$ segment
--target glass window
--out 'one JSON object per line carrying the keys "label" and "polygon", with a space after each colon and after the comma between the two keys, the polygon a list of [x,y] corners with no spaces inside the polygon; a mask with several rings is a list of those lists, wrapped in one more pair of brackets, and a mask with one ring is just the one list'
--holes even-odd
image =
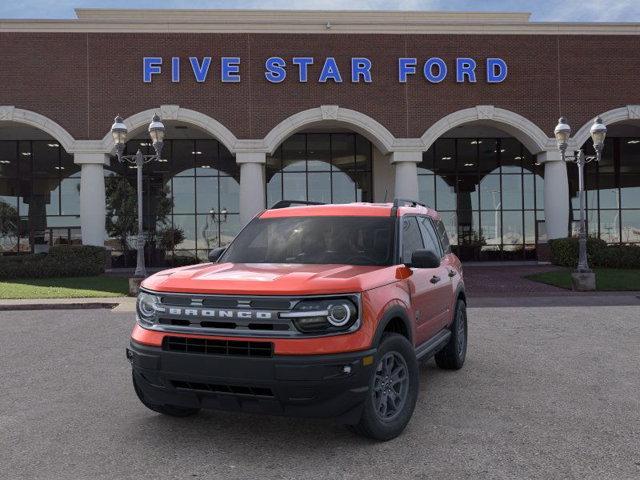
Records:
{"label": "glass window", "polygon": [[456,139],[443,138],[437,140],[434,146],[435,152],[435,161],[436,171],[439,175],[454,174],[456,170]]}
{"label": "glass window", "polygon": [[402,233],[401,237],[402,241],[402,260],[404,264],[411,263],[413,251],[424,248],[422,237],[420,231],[416,217],[402,217]]}
{"label": "glass window", "polygon": [[418,175],[419,198],[423,203],[429,206],[435,206],[435,180],[434,175]]}
{"label": "glass window", "polygon": [[451,253],[451,250],[449,240],[444,224],[442,220],[437,220],[439,221],[435,222],[438,236],[439,236],[440,242],[445,254]]}
{"label": "glass window", "polygon": [[284,141],[281,148],[282,168],[284,172],[302,171],[306,171],[306,135],[302,134],[295,134]]}
{"label": "glass window", "polygon": [[349,174],[341,172],[336,172],[331,175],[331,183],[332,181],[331,189],[333,193],[331,201],[334,203],[348,203],[353,201],[356,184]]}
{"label": "glass window", "polygon": [[0,178],[14,178],[18,177],[17,141],[0,141]]}
{"label": "glass window", "polygon": [[608,243],[620,243],[620,214],[619,210],[601,210],[599,211],[600,223],[600,238],[604,240]]}
{"label": "glass window", "polygon": [[[300,217],[255,219],[240,233],[224,255],[222,261],[245,263],[274,263],[319,264],[328,263],[358,265],[390,265],[393,261],[394,218],[389,217]],[[420,239],[420,234],[414,217],[415,231]]]}
{"label": "glass window", "polygon": [[483,143],[478,143],[479,157],[479,170],[480,174],[488,174],[496,170],[498,166],[498,155],[499,147],[497,139],[477,139]]}
{"label": "glass window", "polygon": [[197,213],[204,214],[208,214],[212,211],[216,212],[219,210],[218,193],[218,177],[200,177],[196,179],[196,195]]}
{"label": "glass window", "polygon": [[267,199],[266,206],[270,207],[283,199],[282,196],[282,173],[276,173],[271,176],[271,178],[267,177],[267,186],[266,191]]}
{"label": "glass window", "polygon": [[635,173],[640,173],[640,136],[635,138],[625,138],[619,139],[620,143],[620,174]]}
{"label": "glass window", "polygon": [[[437,174],[436,179],[436,207],[437,211],[456,210],[456,202],[455,183],[449,184],[444,178]],[[450,177],[451,180],[455,181],[455,177]]]}
{"label": "glass window", "polygon": [[478,171],[478,152],[479,148],[484,148],[486,144],[486,141],[475,139],[458,139],[456,143],[457,152],[456,164],[458,172],[465,173],[474,173]]}
{"label": "glass window", "polygon": [[627,243],[640,243],[640,209],[636,210],[623,210],[621,222],[622,230],[622,242]]}
{"label": "glass window", "polygon": [[[356,136],[349,134],[331,134],[331,161],[333,170],[351,170],[355,169],[355,157],[356,148],[355,144]],[[366,158],[364,154],[362,158]],[[366,166],[366,161],[364,165]]]}
{"label": "glass window", "polygon": [[267,205],[271,206],[281,200],[300,200],[327,203],[347,203],[357,201],[372,201],[372,163],[370,142],[362,136],[351,133],[300,133],[288,138],[277,150],[273,157],[267,157],[266,177],[267,181]]}
{"label": "glass window", "polygon": [[502,174],[502,209],[522,209],[522,179],[521,175],[506,175]]}
{"label": "glass window", "polygon": [[509,246],[520,245],[524,244],[523,225],[523,211],[503,211],[502,216],[502,241],[506,250]]}
{"label": "glass window", "polygon": [[201,150],[196,150],[195,142],[192,140],[171,140],[172,150],[170,160],[170,170],[174,176],[193,176],[195,173],[194,166],[196,161],[200,163],[200,159],[205,153]]}
{"label": "glass window", "polygon": [[[310,171],[327,171],[331,170],[331,138],[329,134],[319,134],[307,134],[306,154],[307,160],[307,169]],[[351,161],[353,161],[353,154],[351,154]]]}
{"label": "glass window", "polygon": [[[308,191],[307,200],[324,203],[331,203],[331,174],[328,172],[324,173],[309,173],[307,177],[308,181]],[[350,197],[353,198],[353,193]]]}
{"label": "glass window", "polygon": [[441,247],[435,231],[434,231],[432,223],[430,219],[425,217],[418,217],[419,226],[423,236],[424,248],[431,251],[441,258],[443,255],[443,251]]}

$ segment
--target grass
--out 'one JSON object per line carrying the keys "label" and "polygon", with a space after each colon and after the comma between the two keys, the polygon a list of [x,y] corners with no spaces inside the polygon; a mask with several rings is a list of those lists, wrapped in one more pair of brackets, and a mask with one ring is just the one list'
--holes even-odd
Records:
{"label": "grass", "polygon": [[4,281],[0,281],[0,299],[42,299],[65,298],[96,298],[126,296],[128,292],[128,279],[120,277],[100,276],[90,277],[52,278],[32,279],[19,279]]}
{"label": "grass", "polygon": [[[599,291],[633,291],[640,290],[640,270],[636,269],[615,269],[597,268],[593,270],[596,274],[596,289]],[[530,275],[526,277],[531,280],[567,289],[571,289],[571,274],[573,270],[568,269],[554,271]]]}

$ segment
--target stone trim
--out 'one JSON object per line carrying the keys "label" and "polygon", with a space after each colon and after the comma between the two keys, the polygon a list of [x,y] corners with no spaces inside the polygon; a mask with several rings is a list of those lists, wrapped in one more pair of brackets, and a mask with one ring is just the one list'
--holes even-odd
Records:
{"label": "stone trim", "polygon": [[[640,105],[626,105],[626,106],[610,110],[600,114],[600,116],[606,126],[631,120],[640,120]],[[590,137],[590,129],[596,117],[593,117],[578,130],[573,137],[568,148],[570,150],[576,150],[581,148]]]}
{"label": "stone trim", "polygon": [[42,115],[32,111],[18,108],[14,106],[0,106],[0,121],[6,121],[19,123],[31,126],[39,129],[47,133],[60,143],[60,144],[68,153],[73,153],[74,149],[75,140],[64,128],[54,121]]}
{"label": "stone trim", "polygon": [[273,153],[284,140],[293,134],[307,127],[321,123],[325,123],[345,126],[369,139],[382,153],[386,154],[393,150],[396,139],[386,127],[367,115],[353,110],[339,107],[335,105],[322,105],[322,106],[302,111],[286,118],[273,128],[264,138],[264,147],[268,153]]}
{"label": "stone trim", "polygon": [[499,128],[521,141],[532,154],[555,148],[555,140],[549,137],[535,124],[519,114],[489,105],[478,105],[478,106],[453,112],[437,121],[422,135],[421,139],[427,149],[440,137],[453,128],[473,122],[478,122]]}
{"label": "stone trim", "polygon": [[293,33],[317,33],[332,34],[349,33],[384,34],[450,34],[517,35],[527,34],[542,35],[640,35],[640,23],[587,23],[529,22],[530,13],[474,12],[372,11],[316,11],[204,9],[200,10],[170,9],[76,9],[77,19],[49,20],[34,20],[12,19],[0,20],[0,31],[79,32],[107,32],[155,33],[184,32],[193,33],[216,32]]}
{"label": "stone trim", "polygon": [[[225,146],[231,153],[235,154],[238,140],[232,132],[218,121],[200,112],[180,107],[177,105],[161,105],[159,108],[146,110],[135,114],[125,119],[124,122],[130,132],[147,126],[155,113],[159,113],[163,120],[171,120],[180,121],[200,128],[213,136]],[[115,147],[110,130],[102,139],[102,148],[105,153],[115,154]]]}

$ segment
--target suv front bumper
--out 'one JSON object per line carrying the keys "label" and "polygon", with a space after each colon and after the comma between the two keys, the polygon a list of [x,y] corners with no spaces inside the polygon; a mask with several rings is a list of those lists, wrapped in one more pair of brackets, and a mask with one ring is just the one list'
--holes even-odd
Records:
{"label": "suv front bumper", "polygon": [[247,357],[176,352],[144,345],[131,341],[126,355],[132,365],[134,378],[144,397],[149,403],[173,405],[185,407],[239,411],[278,415],[328,418],[335,418],[342,423],[355,423],[359,420],[374,366],[375,349],[344,354],[303,356],[277,355],[270,357]]}

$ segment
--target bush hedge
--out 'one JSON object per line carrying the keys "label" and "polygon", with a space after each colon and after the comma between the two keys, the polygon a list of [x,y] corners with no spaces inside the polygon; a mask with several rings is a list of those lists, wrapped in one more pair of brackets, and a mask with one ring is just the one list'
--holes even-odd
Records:
{"label": "bush hedge", "polygon": [[34,278],[61,277],[94,276],[105,272],[107,253],[106,248],[94,246],[81,246],[61,245],[51,247],[48,253],[42,254],[19,255],[11,256],[0,256],[0,279]]}
{"label": "bush hedge", "polygon": [[[593,267],[622,268],[640,268],[640,246],[630,245],[609,245],[604,241],[590,236],[587,240],[587,254],[589,265]],[[561,239],[550,240],[551,256],[551,262],[555,265],[569,267],[573,267],[577,266],[579,253],[579,244],[577,238],[565,238]]]}

